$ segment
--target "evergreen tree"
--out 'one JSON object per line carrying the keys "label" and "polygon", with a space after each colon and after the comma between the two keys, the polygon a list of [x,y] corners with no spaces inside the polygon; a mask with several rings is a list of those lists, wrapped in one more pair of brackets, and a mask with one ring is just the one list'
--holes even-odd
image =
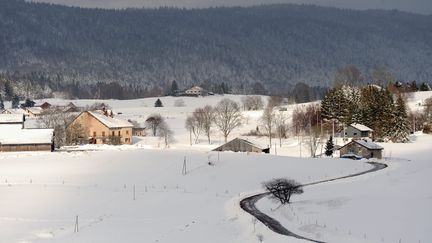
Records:
{"label": "evergreen tree", "polygon": [[163,107],[163,104],[161,100],[159,99],[157,99],[154,106],[157,107]]}
{"label": "evergreen tree", "polygon": [[424,82],[423,82],[420,87],[420,91],[430,91],[431,89],[431,88],[428,83]]}
{"label": "evergreen tree", "polygon": [[9,80],[7,80],[4,85],[4,88],[5,100],[13,100],[11,99],[15,96],[14,95],[13,89]]}
{"label": "evergreen tree", "polygon": [[14,109],[19,107],[19,103],[20,101],[18,96],[16,95],[14,95],[12,99],[12,108],[14,108]]}
{"label": "evergreen tree", "polygon": [[4,110],[4,102],[2,97],[0,93],[0,110]]}
{"label": "evergreen tree", "polygon": [[394,112],[392,114],[391,129],[389,129],[388,133],[388,137],[394,142],[405,142],[409,141],[409,135],[411,128],[410,122],[409,121],[405,102],[401,96],[399,95],[396,101]]}
{"label": "evergreen tree", "polygon": [[178,84],[177,84],[176,80],[173,80],[172,84],[171,85],[171,94],[172,96],[176,96],[178,94],[179,90]]}
{"label": "evergreen tree", "polygon": [[360,104],[362,116],[360,122],[361,123],[373,129],[374,131],[374,139],[378,138],[382,138],[387,133],[390,128],[391,119],[394,108],[392,94],[387,90],[377,86],[368,85],[361,90],[361,104]]}
{"label": "evergreen tree", "polygon": [[34,107],[35,103],[34,101],[28,98],[25,100],[25,107]]}
{"label": "evergreen tree", "polygon": [[333,156],[334,149],[333,138],[331,135],[330,138],[328,140],[326,144],[325,151],[325,155],[329,157],[332,156]]}

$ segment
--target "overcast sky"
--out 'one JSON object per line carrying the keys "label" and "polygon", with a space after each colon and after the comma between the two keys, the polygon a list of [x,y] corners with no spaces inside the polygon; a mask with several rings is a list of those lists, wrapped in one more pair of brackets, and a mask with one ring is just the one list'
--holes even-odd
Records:
{"label": "overcast sky", "polygon": [[56,3],[75,6],[90,7],[115,8],[140,7],[157,7],[162,6],[193,7],[200,8],[214,6],[247,6],[259,4],[282,3],[310,3],[320,5],[345,8],[364,9],[395,9],[412,12],[427,14],[432,14],[432,0],[32,0],[35,1]]}

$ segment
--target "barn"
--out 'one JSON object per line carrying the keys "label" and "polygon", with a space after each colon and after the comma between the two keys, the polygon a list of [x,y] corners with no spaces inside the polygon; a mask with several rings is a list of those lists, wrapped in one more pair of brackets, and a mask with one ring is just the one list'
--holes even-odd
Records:
{"label": "barn", "polygon": [[244,152],[265,153],[270,153],[270,149],[268,147],[264,147],[262,146],[245,139],[240,138],[236,138],[219,147],[213,150],[214,151],[223,151]]}

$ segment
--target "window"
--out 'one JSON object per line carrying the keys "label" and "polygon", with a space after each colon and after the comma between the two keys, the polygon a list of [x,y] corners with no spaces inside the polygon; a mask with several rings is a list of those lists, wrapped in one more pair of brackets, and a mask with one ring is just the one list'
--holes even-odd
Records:
{"label": "window", "polygon": [[112,136],[115,136],[115,131],[112,131]]}
{"label": "window", "polygon": [[129,131],[127,129],[126,131],[126,135],[129,135]]}
{"label": "window", "polygon": [[121,136],[121,131],[118,131],[118,136]]}
{"label": "window", "polygon": [[105,132],[103,130],[102,135],[104,138],[105,136]]}
{"label": "window", "polygon": [[93,132],[93,137],[96,137],[96,132]]}

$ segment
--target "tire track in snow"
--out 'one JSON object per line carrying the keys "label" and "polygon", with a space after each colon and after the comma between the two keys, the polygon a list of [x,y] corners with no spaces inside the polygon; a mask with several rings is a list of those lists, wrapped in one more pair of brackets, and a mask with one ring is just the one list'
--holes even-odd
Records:
{"label": "tire track in snow", "polygon": [[[259,200],[269,195],[270,193],[266,192],[251,196],[241,200],[240,205],[242,209],[250,214],[265,225],[271,230],[276,233],[303,240],[319,243],[325,243],[324,241],[320,241],[308,238],[294,233],[288,229],[283,226],[280,222],[262,212],[257,209],[256,204]],[[370,169],[362,172],[361,172],[341,177],[330,179],[323,180],[305,184],[301,185],[304,187],[335,181],[350,178],[359,176],[378,171],[384,169],[388,167],[388,165],[382,163],[374,162],[366,162],[374,167]]]}

